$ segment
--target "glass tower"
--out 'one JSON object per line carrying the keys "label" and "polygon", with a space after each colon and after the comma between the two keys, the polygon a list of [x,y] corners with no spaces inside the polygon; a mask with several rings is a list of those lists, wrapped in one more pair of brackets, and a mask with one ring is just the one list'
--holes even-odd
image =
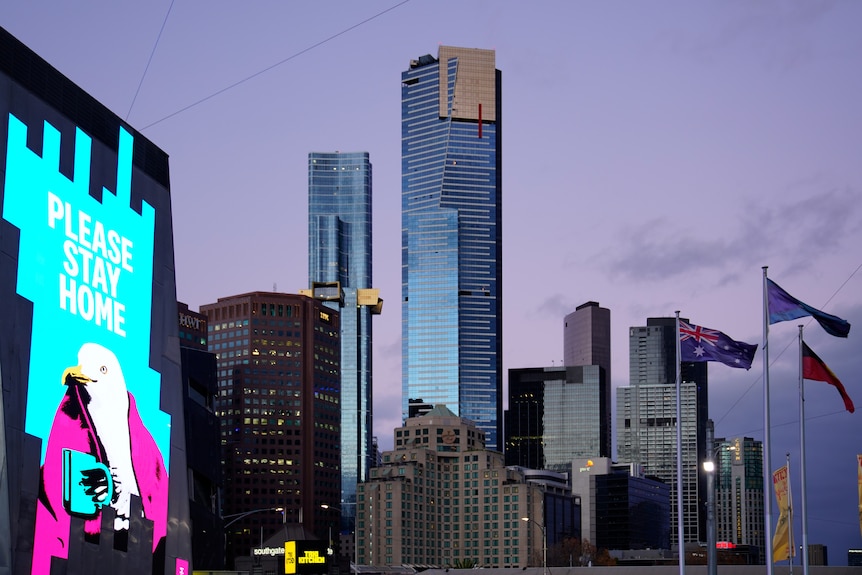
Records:
{"label": "glass tower", "polygon": [[603,369],[597,365],[509,369],[509,408],[506,412],[506,464],[538,469],[564,471],[571,467],[572,459],[580,457],[610,457],[611,443],[609,429],[604,423],[610,413],[610,396]]}
{"label": "glass tower", "polygon": [[367,152],[343,153],[324,153],[314,152],[309,154],[308,238],[309,244],[309,280],[312,286],[323,284],[340,287],[340,293],[324,305],[341,309],[341,421],[342,440],[341,463],[341,502],[324,502],[341,509],[344,529],[352,529],[352,519],[355,515],[356,482],[364,480],[371,465],[372,449],[372,308],[360,303],[362,293],[372,286],[372,167]]}
{"label": "glass tower", "polygon": [[468,418],[486,433],[487,448],[502,451],[502,270],[501,213],[500,73],[495,67],[495,51],[440,46],[437,59],[428,54],[412,61],[408,70],[402,73],[402,418],[407,419],[410,399],[434,405],[443,404],[459,416]]}
{"label": "glass tower", "polygon": [[717,469],[716,494],[716,516],[717,540],[731,542],[737,545],[751,545],[765,550],[767,532],[765,526],[763,484],[763,442],[747,437],[737,437],[726,440],[717,438],[715,448]]}

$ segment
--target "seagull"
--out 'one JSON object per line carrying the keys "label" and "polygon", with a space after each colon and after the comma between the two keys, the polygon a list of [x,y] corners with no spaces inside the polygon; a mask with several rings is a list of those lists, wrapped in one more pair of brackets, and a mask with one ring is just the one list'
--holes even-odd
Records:
{"label": "seagull", "polygon": [[122,370],[117,358],[112,351],[96,343],[85,343],[80,349],[78,355],[78,365],[65,370],[63,380],[68,385],[84,385],[89,399],[85,407],[92,421],[95,434],[105,453],[106,461],[114,480],[115,493],[110,506],[116,510],[114,530],[129,529],[131,495],[141,495],[132,462],[129,420],[130,400]]}

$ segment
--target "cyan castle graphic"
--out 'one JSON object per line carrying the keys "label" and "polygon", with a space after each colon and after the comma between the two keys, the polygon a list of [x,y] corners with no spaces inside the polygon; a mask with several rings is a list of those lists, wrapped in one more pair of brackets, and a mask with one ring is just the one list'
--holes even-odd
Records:
{"label": "cyan castle graphic", "polygon": [[141,515],[154,522],[153,550],[166,533],[170,416],[160,410],[160,374],[149,367],[155,210],[143,201],[140,215],[131,206],[133,136],[120,129],[115,193],[103,186],[101,203],[90,195],[92,139],[76,128],[73,173],[71,180],[60,172],[60,132],[45,121],[41,156],[27,148],[27,126],[10,113],[2,217],[20,230],[17,293],[34,304],[25,431],[42,439],[42,485],[37,510],[33,573],[46,569],[51,556],[67,557],[71,516],[85,517],[85,533],[99,534],[101,509],[110,507],[114,513],[114,530],[127,532],[130,518]]}
{"label": "cyan castle graphic", "polygon": [[124,130],[120,130],[116,192],[103,187],[102,203],[89,194],[91,171],[91,137],[76,129],[74,171],[71,181],[60,172],[60,132],[45,121],[41,157],[26,147],[27,127],[11,113],[9,120],[3,218],[20,229],[17,293],[34,303],[26,424],[26,432],[46,440],[57,405],[66,391],[61,378],[65,369],[76,362],[82,344],[95,341],[114,353],[122,365],[127,389],[135,396],[142,417],[168,465],[171,417],[159,410],[160,374],[149,368],[155,209],[143,201],[140,215],[131,208],[131,189],[133,136]]}

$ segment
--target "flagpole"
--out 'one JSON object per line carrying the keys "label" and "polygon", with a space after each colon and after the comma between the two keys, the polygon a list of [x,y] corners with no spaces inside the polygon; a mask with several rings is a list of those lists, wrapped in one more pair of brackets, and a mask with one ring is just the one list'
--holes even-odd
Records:
{"label": "flagpole", "polygon": [[802,556],[803,574],[808,575],[808,555],[807,512],[806,474],[805,425],[805,411],[804,406],[805,402],[803,368],[803,325],[799,325],[799,387],[800,399],[799,404],[800,416],[800,446],[801,486],[802,500],[801,498],[802,518]]}
{"label": "flagpole", "polygon": [[[769,366],[768,345],[769,313],[768,306],[767,273],[768,266],[763,266],[763,340],[762,344],[763,368],[764,414],[764,456],[763,469],[765,524],[765,536],[767,540],[772,532],[772,500],[771,467],[770,422],[769,399]],[[766,543],[766,561],[767,575],[773,575],[773,551],[771,542]]]}
{"label": "flagpole", "polygon": [[675,311],[676,321],[676,441],[677,491],[677,526],[679,565],[679,571],[680,575],[685,575],[684,529],[683,510],[684,509],[683,500],[682,462],[681,401],[681,372],[680,325],[680,310]]}

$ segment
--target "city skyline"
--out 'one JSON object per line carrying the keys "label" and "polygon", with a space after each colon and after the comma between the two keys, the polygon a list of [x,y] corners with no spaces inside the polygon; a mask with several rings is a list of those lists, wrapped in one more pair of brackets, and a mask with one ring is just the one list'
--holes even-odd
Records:
{"label": "city skyline", "polygon": [[[393,305],[400,290],[400,74],[412,59],[442,44],[494,49],[506,99],[504,254],[504,369],[563,363],[562,318],[585,300],[599,301],[612,312],[613,388],[628,384],[627,328],[675,312],[745,342],[762,344],[762,265],[769,265],[769,276],[797,298],[857,324],[846,341],[833,338],[805,318],[807,342],[844,383],[857,405],[862,399],[862,354],[858,354],[862,304],[858,249],[862,242],[862,168],[857,160],[862,143],[862,80],[858,73],[862,44],[854,23],[862,20],[862,6],[853,2],[741,3],[664,1],[642,5],[547,2],[539,7],[512,2],[432,5],[375,2],[333,10],[318,5],[201,6],[176,4],[165,22],[170,2],[142,6],[17,4],[5,7],[2,25],[59,70],[136,127],[170,155],[178,297],[194,308],[228,294],[273,288],[292,293],[305,286],[307,151],[368,149],[375,163],[375,278],[388,311],[375,321],[375,434],[385,443],[401,420],[400,305]],[[806,386],[809,542],[829,544],[832,563],[844,564],[847,548],[862,546],[856,510],[855,458],[860,415],[846,413],[833,387],[811,381]],[[799,476],[796,321],[770,326],[772,469],[779,468],[790,451],[792,476]],[[710,367],[710,408],[718,436],[764,438],[760,350],[750,371]],[[213,253],[232,261],[229,271],[211,264]],[[286,244],[300,249],[292,259],[278,249]]]}

